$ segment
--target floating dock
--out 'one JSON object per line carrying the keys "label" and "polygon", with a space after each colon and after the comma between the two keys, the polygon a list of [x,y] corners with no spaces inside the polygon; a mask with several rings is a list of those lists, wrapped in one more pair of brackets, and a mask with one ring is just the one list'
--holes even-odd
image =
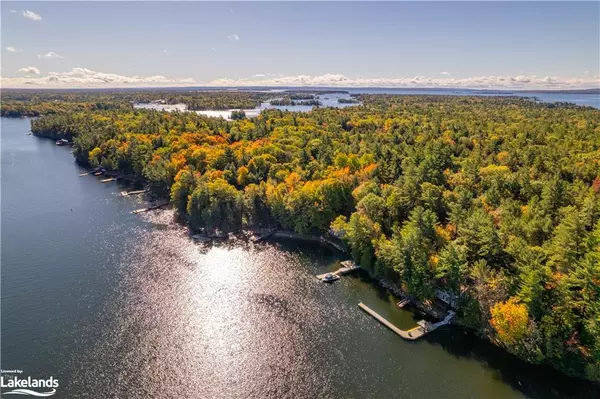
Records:
{"label": "floating dock", "polygon": [[133,214],[137,214],[146,212],[160,208],[169,204],[169,202],[165,202],[165,203],[160,204],[148,207],[148,208],[137,209],[137,210],[132,211]]}
{"label": "floating dock", "polygon": [[101,183],[106,183],[114,181],[118,180],[117,179],[116,177],[112,177],[110,178],[109,178],[101,180]]}
{"label": "floating dock", "polygon": [[125,197],[133,195],[142,194],[146,192],[146,190],[137,190],[135,191],[129,191],[131,192],[123,191],[121,192],[121,196]]}
{"label": "floating dock", "polygon": [[340,276],[348,274],[356,270],[361,269],[361,267],[351,260],[341,261],[342,267],[335,271],[322,274],[316,276],[316,278],[322,281],[327,275],[332,274],[338,278],[334,280],[329,281],[334,281],[338,280]]}
{"label": "floating dock", "polygon": [[350,260],[345,260],[347,261],[342,261],[341,263],[343,267],[338,270],[337,273],[339,275],[345,275],[361,268],[362,267],[358,265],[354,262]]}

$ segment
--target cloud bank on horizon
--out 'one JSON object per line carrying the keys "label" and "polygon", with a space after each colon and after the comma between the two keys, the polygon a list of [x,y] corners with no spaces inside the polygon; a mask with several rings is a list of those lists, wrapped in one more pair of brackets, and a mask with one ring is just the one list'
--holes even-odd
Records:
{"label": "cloud bank on horizon", "polygon": [[[387,87],[410,88],[478,88],[501,89],[542,89],[595,88],[600,87],[600,75],[593,78],[568,78],[529,76],[485,76],[466,78],[453,78],[449,77],[439,78],[420,76],[405,78],[349,78],[341,74],[329,74],[314,76],[305,75],[291,76],[271,76],[259,74],[250,79],[218,79],[209,83],[215,86],[321,86],[344,87]],[[442,75],[448,76],[449,72],[441,72]]]}
{"label": "cloud bank on horizon", "polygon": [[1,87],[8,88],[84,88],[107,87],[111,88],[126,87],[151,87],[185,85],[195,84],[195,80],[190,78],[170,78],[160,75],[149,76],[145,77],[135,76],[125,76],[117,74],[100,72],[85,68],[74,68],[67,72],[50,72],[45,76],[31,76],[31,74],[41,75],[41,73],[37,67],[28,67],[19,69],[18,72],[26,73],[29,76],[13,78],[0,77]]}
{"label": "cloud bank on horizon", "polygon": [[349,78],[342,74],[306,75],[289,76],[265,74],[256,74],[252,77],[239,79],[223,78],[205,82],[198,82],[192,78],[171,78],[160,75],[148,76],[126,76],[113,73],[105,73],[85,68],[74,68],[67,72],[50,72],[44,77],[37,68],[29,66],[18,70],[28,76],[11,78],[5,77],[0,78],[1,86],[5,88],[44,88],[145,87],[186,86],[237,87],[267,86],[276,87],[374,87],[403,88],[458,88],[489,89],[575,89],[600,88],[600,76],[581,78],[563,78],[547,76],[483,76],[467,78],[453,78],[447,73],[441,73],[446,77],[440,78],[421,76],[405,78]]}

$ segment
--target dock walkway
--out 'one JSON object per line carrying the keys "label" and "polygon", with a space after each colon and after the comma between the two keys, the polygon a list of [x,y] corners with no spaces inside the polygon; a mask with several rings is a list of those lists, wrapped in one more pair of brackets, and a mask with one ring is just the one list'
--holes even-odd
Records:
{"label": "dock walkway", "polygon": [[134,214],[138,214],[146,212],[160,208],[165,206],[169,204],[169,202],[167,202],[160,204],[151,206],[147,208],[138,209],[131,212]]}
{"label": "dock walkway", "polygon": [[362,303],[359,303],[359,307],[404,339],[409,340],[415,340],[433,331],[442,326],[450,324],[455,315],[455,311],[449,311],[443,320],[436,323],[430,323],[424,320],[418,321],[418,327],[408,330],[402,330],[395,326],[373,310]]}
{"label": "dock walkway", "polygon": [[429,331],[425,331],[423,327],[419,326],[414,328],[410,330],[402,330],[395,326],[380,315],[376,312],[365,305],[361,302],[359,303],[359,307],[369,314],[402,338],[408,340],[415,340],[425,335]]}
{"label": "dock walkway", "polygon": [[147,192],[147,190],[134,190],[136,191],[132,191],[126,192],[128,191],[123,191],[121,192],[121,196],[125,197],[134,195],[143,194]]}

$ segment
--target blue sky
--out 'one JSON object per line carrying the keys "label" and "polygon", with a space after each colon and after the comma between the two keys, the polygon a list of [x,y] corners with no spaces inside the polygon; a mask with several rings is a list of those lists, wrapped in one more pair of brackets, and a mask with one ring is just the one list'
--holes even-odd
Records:
{"label": "blue sky", "polygon": [[365,86],[544,87],[596,87],[600,85],[600,10],[598,2],[393,2],[389,3],[359,2],[235,2],[1,2],[2,86],[108,86],[298,84]]}

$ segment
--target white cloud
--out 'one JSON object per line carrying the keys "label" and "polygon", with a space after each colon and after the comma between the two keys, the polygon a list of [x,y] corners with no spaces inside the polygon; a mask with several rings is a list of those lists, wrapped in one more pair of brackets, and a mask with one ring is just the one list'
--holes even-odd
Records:
{"label": "white cloud", "polygon": [[39,54],[36,56],[39,58],[65,58],[56,53],[51,51],[43,55]]}
{"label": "white cloud", "polygon": [[18,11],[14,9],[13,9],[9,11],[11,12],[9,13],[15,13]]}
{"label": "white cloud", "polygon": [[22,52],[23,50],[15,48],[16,47],[11,46],[7,46],[6,49],[9,52]]}
{"label": "white cloud", "polygon": [[216,48],[215,49],[214,47],[210,49],[215,52],[217,51]]}
{"label": "white cloud", "polygon": [[600,87],[600,79],[578,78],[568,78],[529,76],[485,76],[466,78],[435,78],[420,76],[405,78],[349,78],[340,74],[327,74],[315,76],[304,75],[290,76],[269,76],[263,77],[255,76],[249,79],[233,79],[225,78],[212,81],[208,85],[217,86],[323,86],[346,87],[435,88],[463,88],[486,89],[554,89]]}
{"label": "white cloud", "polygon": [[441,71],[441,75],[450,75],[450,72],[443,71],[442,73]]}
{"label": "white cloud", "polygon": [[[263,86],[366,87],[413,88],[462,88],[485,89],[567,89],[600,87],[600,77],[569,78],[530,76],[483,76],[467,78],[435,78],[420,76],[405,78],[350,78],[341,74],[329,74],[313,76],[307,75],[290,76],[259,73],[249,78],[235,79],[224,78],[208,82],[197,83],[194,79],[171,78],[160,75],[150,76],[126,76],[117,74],[100,72],[85,68],[74,68],[67,72],[51,72],[44,76],[31,76],[16,78],[1,78],[2,87],[141,87],[203,85],[212,86]],[[40,75],[39,70],[33,66],[18,70],[30,75]]]}
{"label": "white cloud", "polygon": [[25,67],[18,70],[18,72],[22,72],[27,74],[29,75],[33,74],[38,75],[40,74],[40,70],[38,68],[31,66],[27,67]]}
{"label": "white cloud", "polygon": [[240,40],[239,36],[237,34],[233,34],[229,36],[228,35],[229,40],[237,41]]}
{"label": "white cloud", "polygon": [[38,14],[34,13],[33,11],[27,10],[22,10],[21,14],[26,18],[27,18],[34,21],[42,20],[42,17]]}
{"label": "white cloud", "polygon": [[[103,87],[121,87],[134,86],[134,87],[190,85],[196,83],[194,79],[190,78],[169,78],[159,75],[145,77],[135,76],[127,76],[110,73],[104,73],[85,68],[74,68],[70,71],[66,72],[49,72],[47,76],[30,77],[20,78],[1,78],[2,87]],[[39,75],[40,73],[38,69],[33,67],[19,69],[20,72],[32,73]]]}

